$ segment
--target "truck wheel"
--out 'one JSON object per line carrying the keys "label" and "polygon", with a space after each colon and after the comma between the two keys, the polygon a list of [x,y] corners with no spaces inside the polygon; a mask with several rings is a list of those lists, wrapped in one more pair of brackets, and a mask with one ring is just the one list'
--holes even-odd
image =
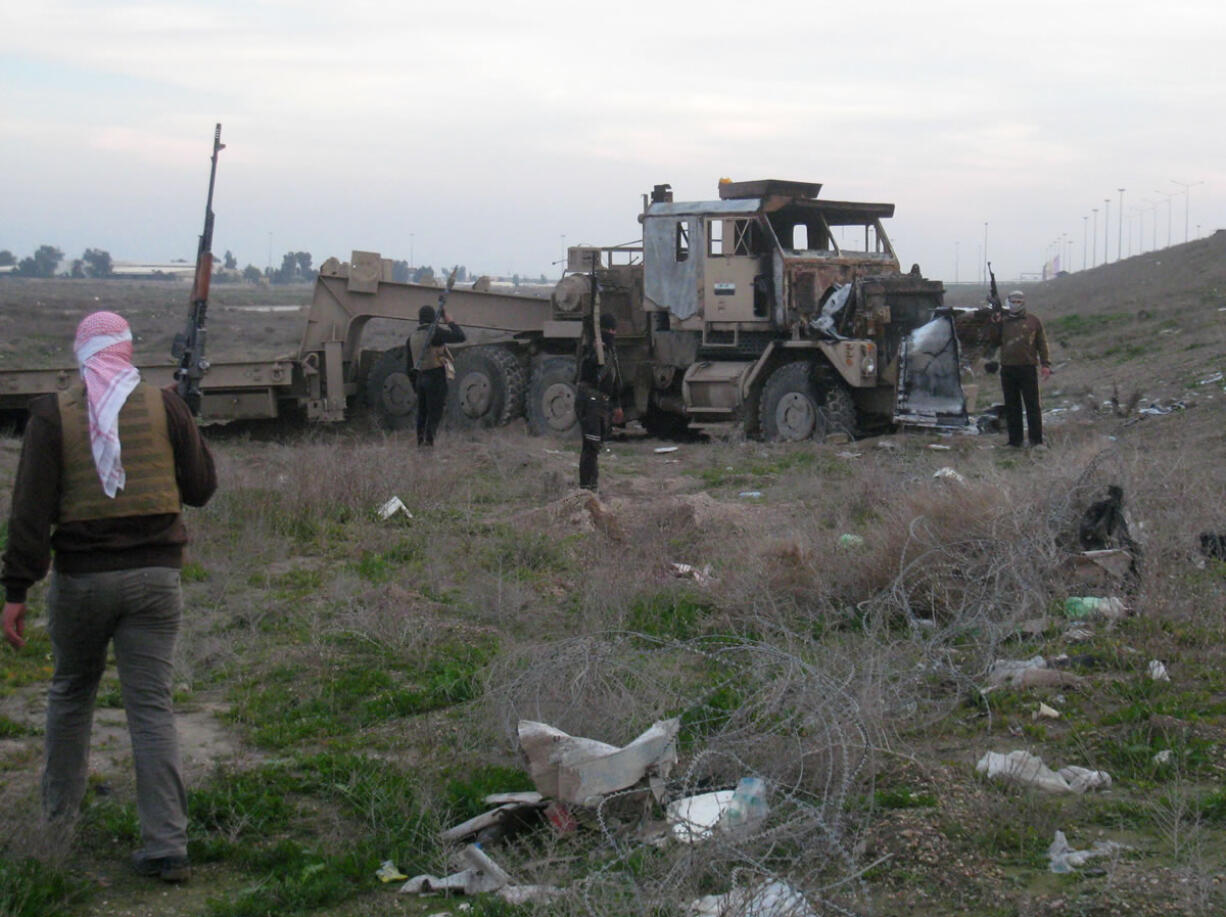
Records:
{"label": "truck wheel", "polygon": [[405,348],[401,346],[384,352],[368,373],[365,385],[365,397],[376,421],[383,429],[392,430],[407,429],[415,423],[417,395],[405,369]]}
{"label": "truck wheel", "polygon": [[530,431],[535,435],[547,435],[559,438],[569,438],[579,431],[575,408],[576,395],[575,376],[575,360],[571,357],[550,357],[541,362],[534,370],[528,392],[526,410]]}
{"label": "truck wheel", "polygon": [[522,413],[525,384],[525,371],[509,350],[494,345],[461,349],[456,355],[456,378],[449,386],[447,402],[447,419],[450,426],[456,429],[468,429],[490,427],[504,424]]}
{"label": "truck wheel", "polygon": [[855,411],[850,392],[841,381],[832,381],[820,386],[815,378],[813,365],[805,361],[794,361],[778,367],[768,378],[759,403],[759,421],[762,434],[766,440],[799,441],[815,437],[820,438],[834,432],[854,433]]}

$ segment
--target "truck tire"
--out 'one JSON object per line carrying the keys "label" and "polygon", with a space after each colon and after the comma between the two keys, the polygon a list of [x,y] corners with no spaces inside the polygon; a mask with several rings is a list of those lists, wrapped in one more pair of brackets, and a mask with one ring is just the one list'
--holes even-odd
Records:
{"label": "truck tire", "polygon": [[365,383],[365,397],[376,423],[382,428],[388,430],[408,429],[415,423],[417,400],[416,392],[406,372],[405,361],[405,348],[401,346],[384,352],[369,371]]}
{"label": "truck tire", "polygon": [[770,441],[798,441],[813,438],[823,438],[830,433],[841,432],[853,435],[855,428],[855,410],[850,391],[841,381],[831,380],[819,384],[812,363],[801,360],[783,364],[772,373],[764,386],[759,404],[759,424],[763,437]]}
{"label": "truck tire", "polygon": [[522,413],[526,382],[526,372],[510,350],[498,346],[479,346],[456,351],[456,377],[449,385],[446,412],[447,422],[451,428],[461,430],[491,427],[505,424]]}
{"label": "truck tire", "polygon": [[574,357],[556,356],[545,359],[534,369],[528,391],[526,411],[530,431],[535,435],[546,435],[558,438],[572,438],[577,435],[579,429],[575,409],[576,394]]}

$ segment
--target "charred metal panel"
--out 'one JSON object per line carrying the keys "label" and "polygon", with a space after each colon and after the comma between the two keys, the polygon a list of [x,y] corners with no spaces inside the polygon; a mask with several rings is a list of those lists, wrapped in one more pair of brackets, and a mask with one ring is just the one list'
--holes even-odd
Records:
{"label": "charred metal panel", "polygon": [[[644,221],[644,295],[651,303],[683,320],[701,313],[703,303],[702,278],[706,247],[704,220],[693,213],[662,216],[648,216]],[[685,251],[681,250],[681,238],[685,240]],[[652,207],[670,207],[666,204]]]}
{"label": "charred metal panel", "polygon": [[941,309],[929,322],[913,330],[903,340],[899,358],[899,377],[895,418],[897,422],[929,426],[969,427],[969,421],[966,410],[966,400],[960,383],[958,341],[952,316],[949,311]]}

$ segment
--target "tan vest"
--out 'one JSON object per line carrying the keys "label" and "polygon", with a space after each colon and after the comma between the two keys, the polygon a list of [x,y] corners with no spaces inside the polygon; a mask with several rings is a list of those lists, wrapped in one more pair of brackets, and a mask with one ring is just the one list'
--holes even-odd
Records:
{"label": "tan vest", "polygon": [[[443,365],[444,356],[447,351],[446,344],[442,345],[426,347],[424,356],[422,356],[420,366],[413,366],[417,371],[422,372],[436,369]],[[419,357],[429,329],[425,328],[419,328],[412,332],[410,336],[411,359],[416,363]]]}
{"label": "tan vest", "polygon": [[57,395],[62,434],[62,483],[58,523],[98,519],[176,513],[181,512],[181,500],[176,480],[173,449],[168,433],[166,412],[160,390],[142,382],[131,392],[119,414],[118,425],[126,483],[113,500],[105,496],[92,453],[89,436],[88,413],[84,384],[80,383]]}

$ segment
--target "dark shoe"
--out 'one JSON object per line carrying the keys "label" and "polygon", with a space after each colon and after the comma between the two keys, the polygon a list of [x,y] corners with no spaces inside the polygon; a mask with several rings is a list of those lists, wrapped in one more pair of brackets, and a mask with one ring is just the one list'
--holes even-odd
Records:
{"label": "dark shoe", "polygon": [[190,877],[191,870],[188,858],[183,856],[150,857],[141,850],[132,855],[131,864],[133,871],[140,876],[158,878],[167,883],[179,883],[187,881]]}

